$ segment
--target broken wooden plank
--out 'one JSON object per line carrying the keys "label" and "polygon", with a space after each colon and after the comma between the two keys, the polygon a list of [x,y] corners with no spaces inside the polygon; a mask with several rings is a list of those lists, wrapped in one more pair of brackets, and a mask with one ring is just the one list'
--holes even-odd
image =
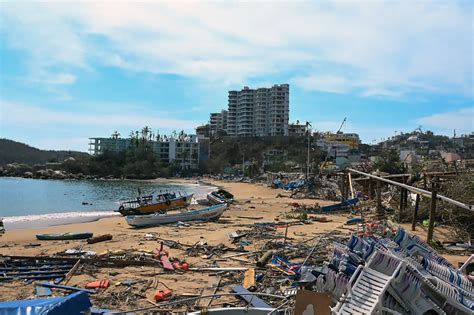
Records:
{"label": "broken wooden plank", "polygon": [[76,263],[69,271],[66,275],[64,280],[65,280],[64,284],[67,284],[78,268],[80,263],[80,258]]}
{"label": "broken wooden plank", "polygon": [[272,308],[272,307],[259,298],[254,294],[249,291],[242,286],[238,285],[232,287],[232,291],[238,294],[238,296],[248,302],[251,306],[261,308]]}
{"label": "broken wooden plank", "polygon": [[237,216],[237,218],[248,219],[257,220],[262,219],[265,217],[260,217],[244,216]]}
{"label": "broken wooden plank", "polygon": [[[221,277],[213,277],[209,279],[209,286],[204,289],[201,295],[204,296],[211,295],[215,295],[219,287],[221,281]],[[208,308],[211,304],[214,297],[212,296],[200,299],[199,300],[196,304],[197,308],[203,309]]]}
{"label": "broken wooden plank", "polygon": [[94,237],[87,239],[87,243],[90,244],[92,244],[104,241],[110,240],[114,237],[110,234],[105,234],[103,235],[102,235]]}
{"label": "broken wooden plank", "polygon": [[256,287],[255,286],[255,269],[253,268],[249,268],[245,273],[244,278],[244,282],[243,287],[248,290],[250,291],[254,291]]}

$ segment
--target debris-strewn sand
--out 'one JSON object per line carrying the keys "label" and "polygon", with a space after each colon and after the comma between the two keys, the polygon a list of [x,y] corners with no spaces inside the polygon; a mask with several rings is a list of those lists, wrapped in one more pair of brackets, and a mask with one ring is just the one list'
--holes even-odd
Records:
{"label": "debris-strewn sand", "polygon": [[[148,233],[157,234],[160,238],[178,241],[184,244],[193,244],[201,240],[210,245],[222,244],[234,248],[229,239],[229,233],[247,227],[255,222],[264,222],[273,221],[280,215],[291,210],[289,203],[295,202],[314,205],[317,201],[320,205],[332,204],[332,201],[308,200],[296,200],[285,197],[277,198],[283,191],[269,188],[261,184],[252,184],[228,182],[214,182],[213,184],[220,185],[235,195],[236,201],[218,222],[200,223],[193,223],[188,227],[179,227],[171,225],[141,229],[130,228],[123,218],[108,218],[93,222],[50,227],[41,229],[29,229],[9,231],[0,239],[0,254],[5,255],[52,255],[58,252],[83,246],[83,250],[95,251],[99,254],[109,250],[127,250],[154,251],[160,244],[156,241],[146,240],[144,236]],[[161,268],[139,267],[128,267],[124,268],[101,268],[89,273],[82,272],[71,279],[67,285],[83,286],[88,282],[98,279],[109,278],[113,285],[107,290],[120,292],[127,288],[119,283],[126,280],[147,279],[155,279],[154,286],[143,293],[143,297],[131,297],[129,301],[115,301],[109,297],[105,300],[100,300],[102,294],[92,297],[97,306],[121,309],[129,309],[151,305],[146,299],[152,299],[155,288],[164,289],[164,284],[173,290],[175,294],[199,294],[203,288],[208,287],[212,274],[193,272],[164,274]],[[288,230],[288,237],[298,240],[308,239],[322,233],[337,229],[348,235],[354,227],[345,225],[347,214],[324,215],[333,221],[325,223],[315,222],[311,224],[290,226]],[[89,245],[84,240],[68,241],[37,241],[35,235],[41,233],[82,232],[89,231],[97,235],[109,233],[113,235],[113,240]],[[34,295],[34,285],[4,284],[0,282],[0,300],[9,300],[29,297]],[[184,259],[194,266],[202,266],[216,262],[205,257],[186,257],[183,250],[171,249],[170,256]],[[230,267],[251,266],[244,263],[245,259],[237,260],[217,261],[221,267]],[[465,256],[448,256],[447,258],[455,265],[466,260]],[[261,244],[252,243],[246,249],[252,250]],[[242,218],[238,216],[263,217],[257,220]],[[220,292],[229,290],[229,284],[225,283]],[[30,243],[42,245],[35,247],[27,247]],[[423,230],[417,232],[424,234]],[[251,263],[252,259],[246,259]],[[220,300],[213,303],[218,304]]]}

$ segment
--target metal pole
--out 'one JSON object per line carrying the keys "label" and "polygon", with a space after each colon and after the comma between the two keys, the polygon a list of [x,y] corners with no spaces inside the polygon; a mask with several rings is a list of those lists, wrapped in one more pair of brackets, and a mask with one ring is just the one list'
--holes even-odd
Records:
{"label": "metal pole", "polygon": [[415,231],[416,226],[416,222],[418,214],[420,200],[420,196],[418,193],[416,196],[415,204],[415,208],[413,213],[412,226],[412,231]]}
{"label": "metal pole", "polygon": [[434,177],[432,183],[432,190],[431,203],[431,207],[429,215],[429,223],[427,235],[427,241],[428,243],[432,241],[433,234],[434,228],[434,224],[436,212],[437,189],[437,177]]}

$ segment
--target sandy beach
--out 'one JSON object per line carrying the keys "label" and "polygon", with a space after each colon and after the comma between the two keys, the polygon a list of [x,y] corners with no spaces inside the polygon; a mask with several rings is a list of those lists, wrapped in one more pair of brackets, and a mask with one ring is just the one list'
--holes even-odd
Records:
{"label": "sandy beach", "polygon": [[[178,241],[182,244],[194,244],[201,241],[211,245],[223,244],[230,247],[234,247],[229,238],[231,232],[251,227],[256,222],[285,221],[284,215],[291,211],[290,203],[296,202],[311,205],[317,203],[328,206],[332,201],[301,199],[297,200],[286,197],[276,197],[280,194],[286,195],[282,190],[269,188],[262,184],[254,184],[213,181],[213,185],[220,186],[234,194],[236,201],[224,214],[218,222],[200,223],[192,223],[186,227],[180,227],[173,225],[154,227],[143,229],[135,229],[128,226],[123,217],[106,218],[92,222],[55,226],[39,229],[26,229],[7,231],[0,239],[0,254],[5,255],[49,256],[68,249],[79,248],[99,254],[109,251],[130,250],[153,252],[159,245],[159,241],[149,239],[144,235],[151,234],[162,239]],[[152,305],[146,299],[153,299],[153,295],[157,288],[169,287],[177,295],[200,294],[203,289],[210,286],[213,277],[209,273],[193,272],[165,273],[150,267],[128,267],[124,268],[101,268],[88,272],[84,268],[71,278],[68,285],[84,287],[87,282],[106,278],[111,280],[112,284],[108,291],[121,290],[121,283],[126,280],[149,279],[156,279],[155,287],[151,288],[142,294],[142,298],[135,298],[127,303],[107,300],[100,293],[91,297],[97,307],[106,307],[124,310]],[[345,225],[349,213],[324,215],[332,222],[314,222],[310,224],[296,225],[288,227],[288,238],[297,241],[311,238],[335,230],[340,231],[341,235],[349,235],[355,227]],[[194,267],[216,265],[223,267],[246,267],[254,265],[253,258],[219,260],[219,257],[208,258],[202,255],[192,257],[186,256],[184,250],[170,248],[170,256],[184,259]],[[90,231],[95,235],[112,234],[113,240],[88,245],[84,240],[66,241],[37,241],[35,235],[42,233],[81,232]],[[18,282],[0,283],[1,300],[21,299],[34,296],[34,285],[22,285]],[[456,266],[465,260],[467,256],[447,255],[447,259]],[[258,249],[265,241],[261,240],[244,247],[248,250]],[[442,239],[446,233],[442,228],[437,228],[434,236]],[[228,292],[230,287],[229,283],[221,285],[220,291]],[[415,233],[424,237],[425,231],[418,227]],[[212,303],[217,306],[221,300]],[[283,235],[285,228],[278,232]],[[408,224],[404,227],[409,230]],[[237,277],[242,279],[243,274]]]}

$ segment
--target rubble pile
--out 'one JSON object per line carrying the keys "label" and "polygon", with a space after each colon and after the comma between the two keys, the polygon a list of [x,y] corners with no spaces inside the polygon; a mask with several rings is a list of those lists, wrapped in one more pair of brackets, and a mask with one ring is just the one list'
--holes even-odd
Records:
{"label": "rubble pile", "polygon": [[311,199],[332,200],[341,200],[341,192],[339,184],[335,178],[323,177],[310,177],[302,187],[299,187],[293,190],[291,197],[296,199],[307,198]]}

